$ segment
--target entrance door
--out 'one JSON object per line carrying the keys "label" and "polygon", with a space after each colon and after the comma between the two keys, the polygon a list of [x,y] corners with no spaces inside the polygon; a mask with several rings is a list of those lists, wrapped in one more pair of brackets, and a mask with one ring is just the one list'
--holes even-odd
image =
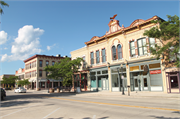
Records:
{"label": "entrance door", "polygon": [[139,78],[137,77],[135,77],[134,80],[134,85],[135,91],[141,91],[141,82]]}
{"label": "entrance door", "polygon": [[178,83],[178,79],[177,76],[171,76],[170,79],[170,84],[172,89],[178,89],[179,87]]}
{"label": "entrance door", "polygon": [[102,84],[102,90],[108,90],[108,80],[105,78],[101,78]]}

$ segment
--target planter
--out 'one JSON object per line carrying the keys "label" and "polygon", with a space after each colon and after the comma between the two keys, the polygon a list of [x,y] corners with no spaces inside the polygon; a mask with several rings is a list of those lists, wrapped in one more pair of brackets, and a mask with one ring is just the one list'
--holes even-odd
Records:
{"label": "planter", "polygon": [[54,88],[50,89],[49,88],[49,93],[54,93]]}
{"label": "planter", "polygon": [[60,91],[59,87],[58,89],[57,87],[57,93],[61,92]]}

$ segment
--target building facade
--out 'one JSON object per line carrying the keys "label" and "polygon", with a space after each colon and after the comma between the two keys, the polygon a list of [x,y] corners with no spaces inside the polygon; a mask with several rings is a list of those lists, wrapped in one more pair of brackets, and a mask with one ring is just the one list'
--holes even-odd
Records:
{"label": "building facade", "polygon": [[49,65],[54,65],[56,63],[60,63],[60,59],[61,59],[65,58],[60,56],[60,55],[55,56],[39,55],[35,55],[31,57],[25,60],[24,59],[25,67],[25,79],[30,79],[28,80],[32,83],[26,88],[30,89],[34,89],[38,90],[39,88],[42,89],[47,89],[49,85],[49,88],[52,88],[57,87],[62,85],[62,80],[58,80],[50,79],[49,78],[50,82],[49,84],[47,82],[48,79],[47,78],[48,72],[44,71],[44,68]]}
{"label": "building facade", "polygon": [[[0,81],[4,80],[3,79],[3,77],[9,78],[11,76],[16,76],[13,74],[4,74],[0,76]],[[1,86],[2,88],[7,87],[8,87],[8,84],[1,84]],[[12,86],[15,87],[15,84]]]}
{"label": "building facade", "polygon": [[102,37],[94,36],[89,42],[85,42],[86,46],[71,52],[71,58],[74,59],[81,56],[84,60],[82,67],[79,68],[80,73],[74,75],[75,81],[75,86],[79,87],[83,89],[94,91],[101,90],[116,91],[120,91],[124,90],[127,91],[129,86],[131,91],[162,91],[167,92],[167,85],[165,71],[165,66],[162,59],[158,60],[152,57],[149,47],[154,47],[155,44],[162,45],[158,39],[148,37],[143,35],[143,33],[153,27],[159,27],[159,24],[152,23],[151,21],[156,20],[163,20],[157,16],[153,16],[152,18],[146,20],[138,19],[131,23],[129,27],[120,26],[119,21],[113,18],[110,21],[108,25],[109,27],[109,31],[105,33]]}

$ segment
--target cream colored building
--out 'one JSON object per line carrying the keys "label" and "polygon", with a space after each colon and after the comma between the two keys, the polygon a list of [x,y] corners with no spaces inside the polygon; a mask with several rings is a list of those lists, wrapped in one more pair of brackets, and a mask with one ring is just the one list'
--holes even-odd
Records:
{"label": "cream colored building", "polygon": [[119,21],[113,18],[110,21],[108,25],[109,27],[109,31],[105,33],[102,37],[94,36],[89,42],[85,42],[86,46],[71,52],[71,58],[74,59],[78,57],[82,57],[85,61],[83,66],[79,70],[81,73],[74,75],[75,81],[74,86],[79,87],[83,90],[100,91],[98,90],[118,91],[122,91],[124,86],[124,90],[127,91],[129,86],[131,91],[162,91],[167,92],[166,78],[164,70],[164,65],[162,64],[163,60],[158,60],[151,58],[152,56],[149,50],[149,47],[154,47],[155,44],[161,45],[158,39],[152,38],[146,37],[148,36],[143,36],[143,33],[151,28],[160,25],[158,24],[151,23],[151,21],[156,20],[163,20],[157,16],[153,16],[152,18],[146,20],[138,19],[131,23],[129,27],[120,26]]}
{"label": "cream colored building", "polygon": [[[48,87],[47,78],[48,72],[44,71],[44,68],[49,65],[54,65],[56,63],[60,62],[60,58],[61,59],[65,58],[60,56],[60,55],[55,56],[39,55],[35,55],[31,57],[25,60],[24,59],[25,67],[25,79],[29,79],[29,80],[31,83],[28,88],[31,89],[39,89],[37,88],[43,89],[47,89]],[[50,88],[52,88],[57,87],[61,85],[61,80],[59,79],[60,80],[48,79],[50,80],[49,87]]]}

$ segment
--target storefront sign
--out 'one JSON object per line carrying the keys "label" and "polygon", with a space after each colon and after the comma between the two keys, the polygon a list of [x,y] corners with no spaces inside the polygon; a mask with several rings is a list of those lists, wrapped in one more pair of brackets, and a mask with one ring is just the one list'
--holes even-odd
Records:
{"label": "storefront sign", "polygon": [[161,72],[161,70],[154,70],[149,72],[151,73],[149,74],[160,74]]}

